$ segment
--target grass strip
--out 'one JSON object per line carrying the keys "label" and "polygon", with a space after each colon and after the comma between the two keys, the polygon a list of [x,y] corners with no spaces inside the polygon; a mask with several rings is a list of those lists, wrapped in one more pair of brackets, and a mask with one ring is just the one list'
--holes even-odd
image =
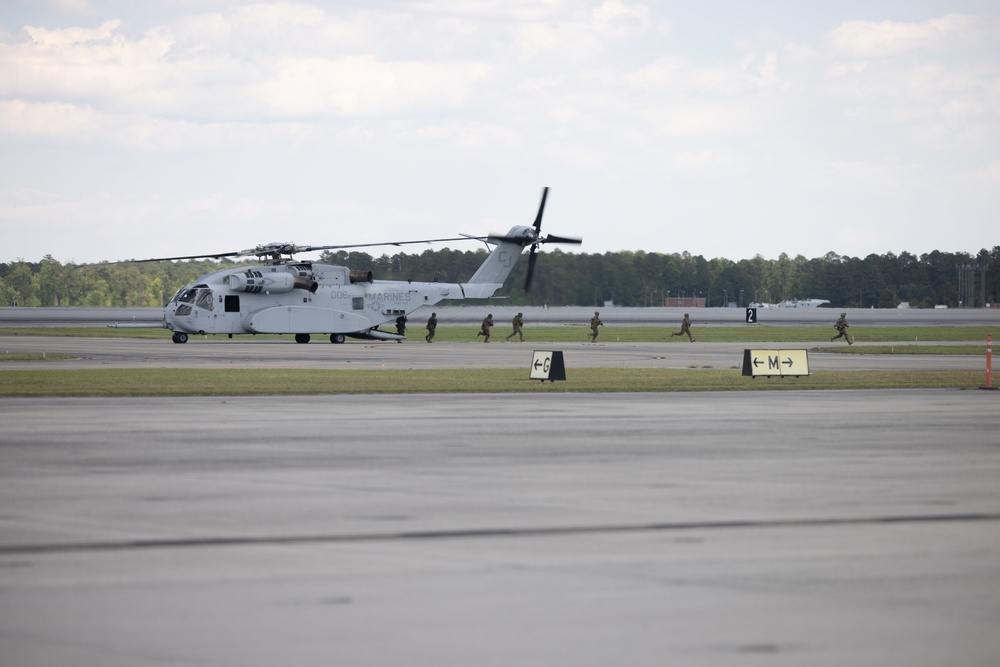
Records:
{"label": "grass strip", "polygon": [[[984,351],[987,334],[996,332],[994,327],[972,326],[896,326],[874,327],[852,326],[850,332],[856,342],[867,345],[875,343],[966,342],[980,345]],[[696,324],[691,331],[698,342],[776,343],[828,341],[833,333],[831,326],[779,326],[763,325],[717,326]],[[170,339],[171,332],[164,329],[132,329],[38,327],[34,328],[0,328],[0,336],[38,336]],[[676,325],[648,326],[605,326],[600,330],[599,342],[661,342],[688,345],[687,338],[670,337],[670,332],[678,329]],[[589,327],[573,325],[553,326],[525,326],[525,342],[540,343],[583,342],[588,341]],[[438,326],[435,340],[442,342],[480,342],[476,335],[479,327],[459,326]],[[407,340],[422,343],[426,332],[421,326],[410,326]],[[493,330],[493,341],[500,341],[510,332],[508,327],[498,327]],[[210,340],[225,341],[225,336],[191,336],[191,341]],[[257,338],[269,338],[291,341],[291,335],[258,334]],[[313,335],[313,342],[320,344],[329,344],[325,335]],[[860,346],[849,346],[841,340],[843,350],[852,350]],[[236,336],[237,341],[248,337]]]}
{"label": "grass strip", "polygon": [[972,371],[825,371],[802,377],[766,378],[743,377],[738,369],[623,369],[589,368],[569,369],[567,382],[552,383],[529,380],[524,369],[344,370],[288,369],[163,369],[10,370],[0,373],[0,397],[84,396],[105,397],[138,396],[223,396],[341,394],[474,393],[655,392],[891,389],[906,388],[977,388],[983,384],[983,373]]}
{"label": "grass strip", "polygon": [[963,344],[951,345],[917,345],[902,344],[898,345],[857,345],[849,347],[826,347],[814,348],[818,351],[840,354],[871,355],[937,355],[941,356],[956,355],[985,355],[985,345],[967,345]]}
{"label": "grass strip", "polygon": [[48,361],[74,359],[74,355],[66,354],[36,353],[8,354],[0,354],[0,362],[9,361]]}

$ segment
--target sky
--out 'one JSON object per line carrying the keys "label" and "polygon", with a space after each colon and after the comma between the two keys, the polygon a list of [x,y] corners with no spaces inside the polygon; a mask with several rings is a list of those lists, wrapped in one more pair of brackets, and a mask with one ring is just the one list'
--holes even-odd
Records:
{"label": "sky", "polygon": [[[780,257],[977,251],[1000,243],[1000,0],[755,1],[489,0],[242,2],[219,0],[6,0],[0,7],[0,261],[53,259],[76,263],[230,252],[273,241],[312,245],[357,244],[496,233],[534,220],[543,186],[551,187],[541,231],[584,239],[566,252],[641,251],[739,259]],[[368,249],[375,257],[400,248]],[[449,246],[476,250],[476,241]]]}

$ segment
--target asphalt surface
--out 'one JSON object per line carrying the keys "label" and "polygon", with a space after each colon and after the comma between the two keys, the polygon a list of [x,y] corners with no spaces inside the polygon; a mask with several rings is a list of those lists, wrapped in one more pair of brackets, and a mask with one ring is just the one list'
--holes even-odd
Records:
{"label": "asphalt surface", "polygon": [[294,397],[147,399],[17,399],[0,401],[0,661],[5,665],[560,665],[765,664],[994,665],[1000,648],[1000,447],[996,391],[912,391],[630,395]]}
{"label": "asphalt surface", "polygon": [[[512,665],[995,665],[1000,648],[1000,393],[973,389],[763,393],[338,396],[0,400],[0,665]],[[531,343],[298,344],[278,339],[159,341],[2,337],[0,346],[35,345],[80,356],[70,366],[402,367],[520,365],[530,359]],[[742,346],[678,342],[631,345],[607,343],[564,346],[570,380],[574,366],[730,367],[739,362]],[[811,353],[812,368],[841,368],[865,357]],[[965,357],[934,357],[961,368]],[[931,357],[897,357],[907,363],[929,363]]]}

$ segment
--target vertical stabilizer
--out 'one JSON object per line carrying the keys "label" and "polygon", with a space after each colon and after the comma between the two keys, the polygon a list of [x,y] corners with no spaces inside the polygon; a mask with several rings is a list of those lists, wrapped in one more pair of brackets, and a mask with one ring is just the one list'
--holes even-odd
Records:
{"label": "vertical stabilizer", "polygon": [[505,239],[524,237],[525,243],[509,240],[500,241],[484,262],[466,284],[461,284],[466,298],[487,298],[493,295],[496,290],[500,289],[516,264],[526,244],[533,240],[533,227],[515,226],[509,231]]}

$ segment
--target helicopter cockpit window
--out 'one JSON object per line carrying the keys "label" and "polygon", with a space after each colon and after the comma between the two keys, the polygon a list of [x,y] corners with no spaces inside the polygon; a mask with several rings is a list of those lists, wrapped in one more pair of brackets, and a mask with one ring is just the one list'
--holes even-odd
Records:
{"label": "helicopter cockpit window", "polygon": [[186,288],[179,291],[173,300],[181,304],[193,304],[197,307],[206,310],[212,311],[214,307],[212,290],[207,288]]}
{"label": "helicopter cockpit window", "polygon": [[175,297],[175,301],[182,303],[191,303],[195,300],[198,290],[192,289],[181,289]]}
{"label": "helicopter cockpit window", "polygon": [[198,289],[195,304],[196,306],[205,310],[212,311],[214,306],[212,291],[209,289]]}

